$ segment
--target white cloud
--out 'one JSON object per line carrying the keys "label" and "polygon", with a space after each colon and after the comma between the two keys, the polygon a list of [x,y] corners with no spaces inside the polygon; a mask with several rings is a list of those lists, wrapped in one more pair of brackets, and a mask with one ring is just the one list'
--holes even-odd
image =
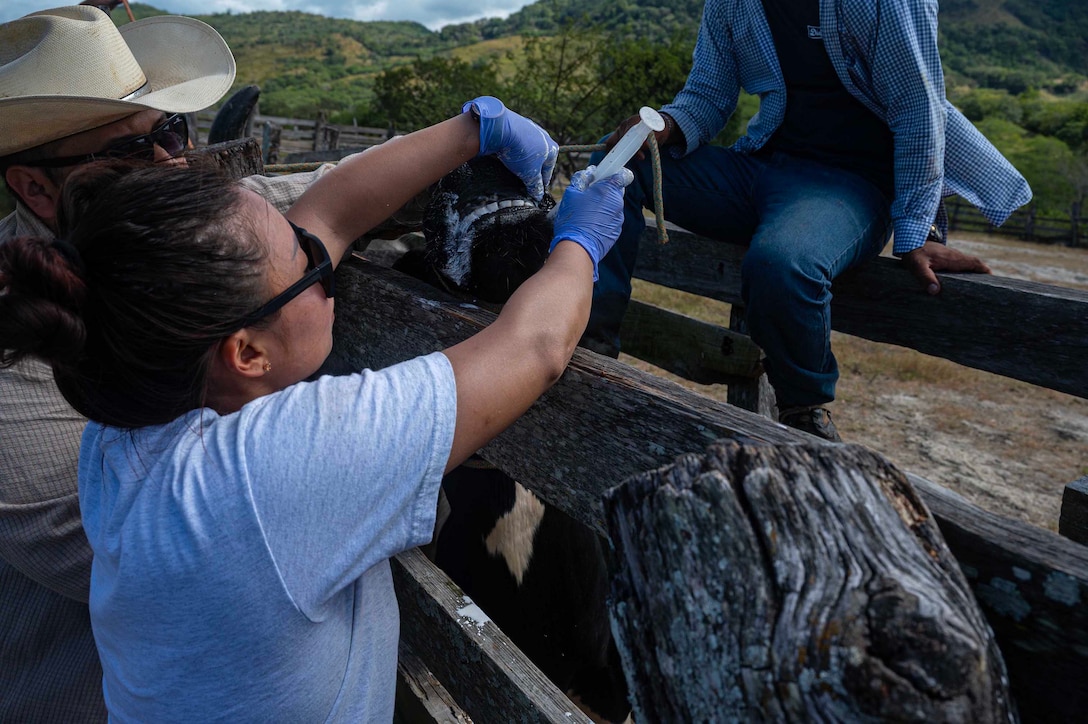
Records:
{"label": "white cloud", "polygon": [[[152,0],[149,4],[169,12],[192,15],[229,12],[240,13],[262,10],[300,10],[327,16],[365,21],[380,20],[412,20],[435,30],[445,25],[471,21],[486,17],[504,17],[528,4],[531,0],[209,0]],[[57,6],[57,0],[23,0],[19,2],[8,1],[0,4],[0,22],[6,22],[31,12]],[[120,7],[113,12],[116,17],[123,17],[124,9]]]}

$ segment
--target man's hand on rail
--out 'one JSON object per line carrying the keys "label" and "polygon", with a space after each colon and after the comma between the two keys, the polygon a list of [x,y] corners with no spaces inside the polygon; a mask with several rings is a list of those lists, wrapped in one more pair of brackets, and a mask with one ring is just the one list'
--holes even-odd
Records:
{"label": "man's hand on rail", "polygon": [[934,241],[926,241],[924,245],[902,256],[902,261],[911,272],[922,284],[930,295],[939,294],[941,287],[935,272],[964,272],[989,274],[992,270],[980,259],[961,252]]}

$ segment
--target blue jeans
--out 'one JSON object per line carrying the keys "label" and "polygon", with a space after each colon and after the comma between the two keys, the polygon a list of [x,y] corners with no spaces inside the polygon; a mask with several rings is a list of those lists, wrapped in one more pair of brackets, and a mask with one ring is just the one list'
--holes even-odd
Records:
{"label": "blue jeans", "polygon": [[[843,272],[879,254],[891,236],[890,201],[874,184],[851,172],[782,153],[750,155],[719,147],[703,146],[681,160],[662,152],[662,193],[665,216],[671,222],[704,237],[749,245],[741,268],[742,292],[751,337],[766,354],[766,369],[780,408],[824,404],[833,400],[839,370],[830,345],[830,282]],[[624,227],[615,246],[600,263],[591,316],[583,343],[603,353],[619,354],[619,326],[628,303],[639,242],[645,228],[643,209],[653,207],[653,180],[648,154],[646,160],[628,163],[636,178],[625,191]],[[599,153],[590,160],[595,164],[604,155]]]}

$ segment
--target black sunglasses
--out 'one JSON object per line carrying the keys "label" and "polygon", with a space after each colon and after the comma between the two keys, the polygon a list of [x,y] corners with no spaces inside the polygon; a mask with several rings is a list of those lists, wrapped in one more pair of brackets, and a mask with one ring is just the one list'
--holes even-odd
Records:
{"label": "black sunglasses", "polygon": [[303,277],[258,309],[239,320],[234,326],[239,329],[250,326],[279,310],[315,283],[320,282],[325,292],[327,298],[333,298],[335,294],[335,276],[331,258],[324,244],[319,238],[293,223],[289,222],[300,246],[307,258],[307,269]]}
{"label": "black sunglasses", "polygon": [[106,159],[127,159],[154,162],[155,158],[155,147],[158,146],[172,158],[176,158],[186,150],[189,138],[186,117],[181,114],[175,114],[166,118],[162,123],[147,134],[121,140],[93,153],[75,156],[53,158],[25,163],[28,167],[57,168],[80,165]]}

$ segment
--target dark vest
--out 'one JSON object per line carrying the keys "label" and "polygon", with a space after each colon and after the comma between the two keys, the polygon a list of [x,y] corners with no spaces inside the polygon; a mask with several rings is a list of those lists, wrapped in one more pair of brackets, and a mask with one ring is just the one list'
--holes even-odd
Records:
{"label": "dark vest", "polygon": [[762,0],[785,82],[787,97],[784,120],[765,148],[780,151],[858,173],[891,197],[894,183],[892,134],[887,125],[847,91],[838,78],[825,49],[820,30],[819,0]]}

